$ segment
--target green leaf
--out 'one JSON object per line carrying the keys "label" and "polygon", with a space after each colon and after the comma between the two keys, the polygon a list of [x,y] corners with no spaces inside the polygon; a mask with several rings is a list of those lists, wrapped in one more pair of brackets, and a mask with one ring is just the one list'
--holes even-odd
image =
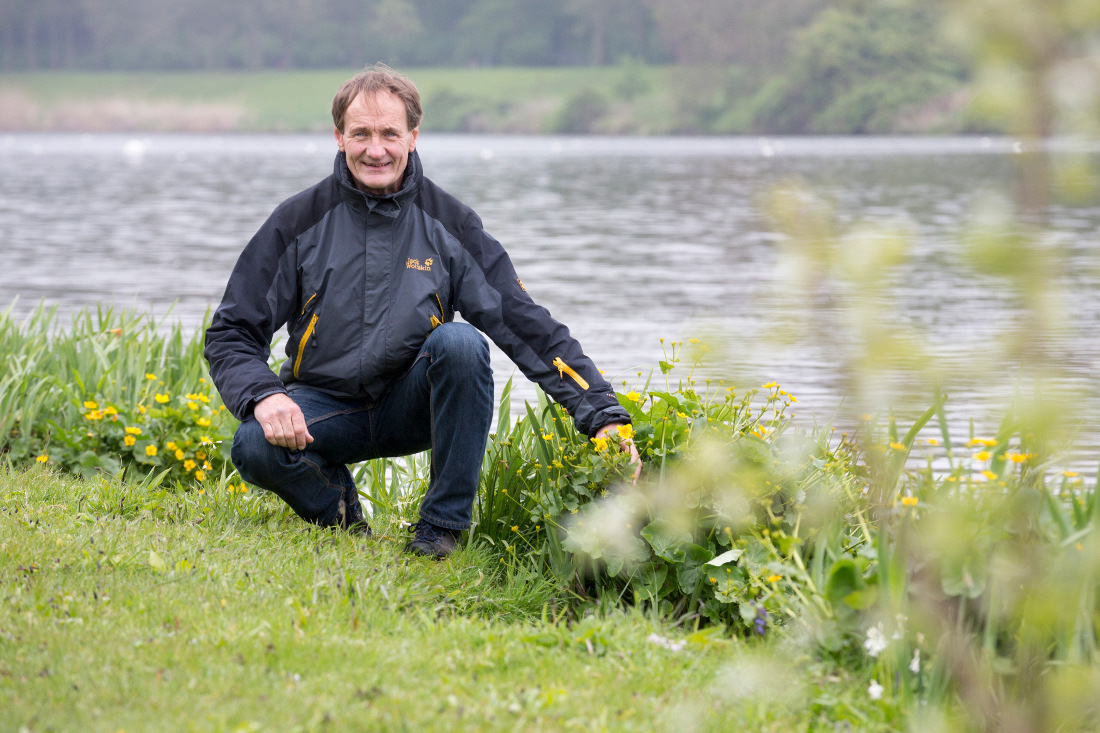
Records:
{"label": "green leaf", "polygon": [[665,520],[656,520],[644,528],[641,532],[642,537],[649,543],[656,555],[666,560],[678,563],[683,561],[687,553],[687,545],[692,544],[692,537],[690,533]]}

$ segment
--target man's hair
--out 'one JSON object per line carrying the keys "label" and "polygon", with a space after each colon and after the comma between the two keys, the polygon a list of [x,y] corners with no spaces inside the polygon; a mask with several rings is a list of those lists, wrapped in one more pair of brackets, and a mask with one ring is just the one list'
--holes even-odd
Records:
{"label": "man's hair", "polygon": [[379,63],[363,70],[342,84],[334,97],[332,105],[332,115],[335,126],[342,134],[344,127],[344,118],[347,108],[361,94],[365,94],[369,97],[379,92],[390,92],[397,96],[405,106],[408,127],[410,131],[419,125],[422,115],[422,110],[419,93],[414,83],[407,77],[383,64]]}

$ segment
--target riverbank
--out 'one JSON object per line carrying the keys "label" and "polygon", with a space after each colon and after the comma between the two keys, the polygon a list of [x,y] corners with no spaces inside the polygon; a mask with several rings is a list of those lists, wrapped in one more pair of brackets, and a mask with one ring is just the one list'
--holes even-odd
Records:
{"label": "riverbank", "polygon": [[[607,67],[408,69],[421,91],[425,110],[424,131],[535,134],[545,133],[654,135],[669,134],[755,134],[753,115],[761,83],[733,68],[658,67],[629,62]],[[146,73],[50,72],[0,74],[0,131],[157,132],[302,132],[330,130],[328,111],[334,91],[354,69],[310,71]],[[897,117],[884,132],[931,133],[963,130],[966,93],[957,91]]]}

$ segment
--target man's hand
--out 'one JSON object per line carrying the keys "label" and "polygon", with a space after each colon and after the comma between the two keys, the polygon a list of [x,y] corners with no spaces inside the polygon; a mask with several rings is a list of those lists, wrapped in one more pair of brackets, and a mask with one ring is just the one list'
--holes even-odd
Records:
{"label": "man's hand", "polygon": [[286,394],[276,393],[261,400],[255,405],[254,415],[264,431],[265,438],[273,445],[295,450],[302,450],[314,440],[308,431],[303,413],[297,404]]}
{"label": "man's hand", "polygon": [[[620,450],[624,451],[629,451],[631,463],[634,467],[633,483],[636,483],[640,475],[642,464],[636,447],[630,438],[625,438],[620,441]],[[624,425],[621,423],[611,423],[599,429],[595,437],[600,438],[607,438],[611,432],[616,430]]]}

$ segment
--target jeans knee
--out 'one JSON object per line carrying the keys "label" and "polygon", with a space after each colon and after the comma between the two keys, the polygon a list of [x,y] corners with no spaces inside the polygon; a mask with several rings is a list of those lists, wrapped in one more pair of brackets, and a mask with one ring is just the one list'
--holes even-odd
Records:
{"label": "jeans knee", "polygon": [[240,424],[234,436],[230,455],[233,465],[244,480],[262,487],[268,483],[268,477],[264,468],[272,463],[271,451],[274,447],[267,441],[262,428],[256,420],[250,419]]}
{"label": "jeans knee", "polygon": [[469,324],[449,322],[437,327],[428,338],[434,360],[446,359],[448,361],[459,364],[471,372],[480,372],[491,376],[489,347],[485,337],[475,328]]}

